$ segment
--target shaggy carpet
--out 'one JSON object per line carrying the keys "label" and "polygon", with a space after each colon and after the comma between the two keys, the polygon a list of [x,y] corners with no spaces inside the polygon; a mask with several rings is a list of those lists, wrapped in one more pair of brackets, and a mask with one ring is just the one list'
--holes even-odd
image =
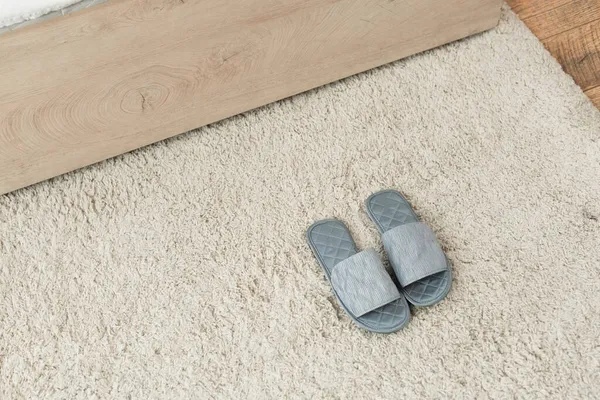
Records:
{"label": "shaggy carpet", "polygon": [[[586,398],[600,393],[600,114],[530,32],[506,9],[499,27],[491,31],[262,108],[58,178],[0,197],[0,398],[16,398],[341,398]],[[401,189],[439,237],[453,265],[454,285],[447,299],[432,308],[414,309],[411,323],[397,334],[380,335],[358,330],[337,305],[322,272],[305,242],[304,231],[316,219],[335,216],[347,222],[360,248],[372,246],[381,251],[381,241],[362,204],[371,192],[385,188]]]}

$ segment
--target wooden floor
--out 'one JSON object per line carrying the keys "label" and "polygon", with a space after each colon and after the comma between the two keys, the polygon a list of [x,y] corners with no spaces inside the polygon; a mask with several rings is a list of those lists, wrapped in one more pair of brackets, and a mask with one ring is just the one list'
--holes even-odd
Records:
{"label": "wooden floor", "polygon": [[512,8],[560,63],[565,71],[571,75],[577,83],[592,100],[600,110],[600,0],[506,0]]}

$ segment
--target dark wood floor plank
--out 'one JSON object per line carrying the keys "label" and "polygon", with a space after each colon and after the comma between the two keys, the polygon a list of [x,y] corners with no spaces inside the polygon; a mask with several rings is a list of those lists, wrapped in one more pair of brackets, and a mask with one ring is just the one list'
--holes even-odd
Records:
{"label": "dark wood floor plank", "polygon": [[572,0],[570,2],[528,18],[524,18],[525,23],[540,40],[543,40],[558,34],[571,30],[600,19],[600,0]]}
{"label": "dark wood floor plank", "polygon": [[600,20],[596,21],[551,37],[543,41],[544,44],[547,48],[563,67],[565,71],[571,75],[584,91],[600,85]]}
{"label": "dark wood floor plank", "polygon": [[547,11],[560,6],[570,3],[573,0],[507,0],[507,3],[510,5],[514,12],[518,14],[521,19],[525,19]]}

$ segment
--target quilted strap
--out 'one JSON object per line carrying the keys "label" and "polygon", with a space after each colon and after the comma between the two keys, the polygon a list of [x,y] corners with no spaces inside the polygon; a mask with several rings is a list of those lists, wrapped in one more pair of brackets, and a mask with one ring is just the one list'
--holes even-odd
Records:
{"label": "quilted strap", "polygon": [[428,226],[420,222],[414,222],[398,226],[384,233],[382,236],[383,243],[391,264],[402,287],[404,287],[423,278],[447,269],[447,261],[445,256],[436,239],[435,234]]}
{"label": "quilted strap", "polygon": [[367,249],[344,260],[335,265],[331,274],[331,283],[341,301],[350,313],[357,317],[364,315],[401,297],[401,295],[387,272],[376,251],[372,249]]}

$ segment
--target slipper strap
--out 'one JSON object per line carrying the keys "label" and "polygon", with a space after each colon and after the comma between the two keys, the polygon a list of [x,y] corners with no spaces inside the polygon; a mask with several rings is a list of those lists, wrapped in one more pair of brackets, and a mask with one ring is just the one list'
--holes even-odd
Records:
{"label": "slipper strap", "polygon": [[344,260],[335,265],[331,274],[331,283],[338,296],[348,311],[356,317],[360,317],[401,297],[400,293],[387,272],[378,255],[374,249],[367,249]]}
{"label": "slipper strap", "polygon": [[419,222],[413,222],[407,224],[401,225],[386,232],[382,236],[383,243],[390,262],[401,286],[404,287],[425,277],[447,270],[447,260],[436,238],[435,234],[426,224]]}

